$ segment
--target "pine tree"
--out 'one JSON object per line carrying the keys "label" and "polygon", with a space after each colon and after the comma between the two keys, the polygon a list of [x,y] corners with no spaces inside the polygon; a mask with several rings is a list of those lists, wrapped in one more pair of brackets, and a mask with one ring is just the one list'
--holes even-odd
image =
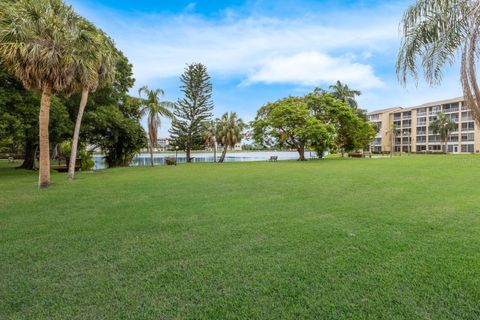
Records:
{"label": "pine tree", "polygon": [[179,99],[173,112],[174,116],[171,129],[169,131],[173,140],[173,145],[185,150],[187,162],[191,162],[191,151],[200,148],[204,147],[204,124],[212,116],[211,111],[213,110],[212,93],[212,85],[206,67],[200,63],[188,64],[180,78],[181,84],[181,90],[184,94],[184,98]]}

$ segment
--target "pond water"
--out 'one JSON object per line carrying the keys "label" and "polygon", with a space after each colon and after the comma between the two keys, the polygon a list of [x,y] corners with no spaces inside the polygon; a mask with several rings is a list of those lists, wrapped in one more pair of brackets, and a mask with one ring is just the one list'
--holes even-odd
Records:
{"label": "pond water", "polygon": [[[225,162],[265,161],[271,158],[271,156],[277,156],[279,160],[296,160],[300,157],[297,152],[285,151],[256,151],[254,152],[227,152],[225,159]],[[150,165],[150,153],[142,153],[135,156],[130,166],[146,166]],[[193,158],[192,162],[213,162],[214,157],[213,153],[192,153],[191,156]],[[163,153],[154,154],[154,161],[155,165],[165,165],[165,157],[175,157],[175,152]],[[94,170],[104,169],[107,168],[103,155],[97,154],[92,157],[95,163]],[[177,156],[177,163],[186,163],[185,152],[179,152]],[[305,156],[308,159],[317,155],[313,152],[306,151]],[[217,161],[220,157],[221,153],[217,151]]]}

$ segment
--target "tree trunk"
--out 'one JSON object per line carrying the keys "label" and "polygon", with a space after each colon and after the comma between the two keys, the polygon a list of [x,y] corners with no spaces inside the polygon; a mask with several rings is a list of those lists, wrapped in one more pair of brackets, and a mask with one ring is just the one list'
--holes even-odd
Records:
{"label": "tree trunk", "polygon": [[394,147],[394,139],[395,141],[394,136],[391,140],[391,148],[390,157],[393,157]]}
{"label": "tree trunk", "polygon": [[41,99],[41,103],[39,115],[39,145],[40,149],[39,178],[39,188],[45,188],[49,186],[50,182],[50,163],[49,140],[49,114],[51,102],[51,96],[52,92],[51,88],[48,86],[43,89]]}
{"label": "tree trunk", "polygon": [[75,125],[73,139],[72,138],[70,160],[68,169],[68,173],[67,177],[69,181],[74,179],[78,145],[79,137],[81,124],[84,111],[87,103],[89,92],[88,88],[83,88],[82,93],[79,109]]}
{"label": "tree trunk", "polygon": [[190,154],[191,156],[191,151],[189,146],[187,146],[186,151],[186,161],[187,163],[191,163],[191,159]]}
{"label": "tree trunk", "polygon": [[152,143],[150,143],[150,155],[151,165],[153,168],[154,164],[153,149]]}
{"label": "tree trunk", "polygon": [[299,159],[297,160],[302,161],[306,161],[304,153],[305,153],[304,147],[302,146],[303,147],[298,147],[297,150],[299,154]]}
{"label": "tree trunk", "polygon": [[23,163],[18,167],[16,168],[21,169],[34,170],[35,168],[35,160],[36,146],[30,139],[26,139],[25,144],[25,148],[24,152],[25,152]]}
{"label": "tree trunk", "polygon": [[214,143],[214,151],[213,149],[214,153],[214,163],[218,162],[217,161],[216,157],[217,145],[216,140]]}
{"label": "tree trunk", "polygon": [[219,163],[223,163],[227,152],[227,146],[225,146],[222,152],[220,159],[219,158]]}

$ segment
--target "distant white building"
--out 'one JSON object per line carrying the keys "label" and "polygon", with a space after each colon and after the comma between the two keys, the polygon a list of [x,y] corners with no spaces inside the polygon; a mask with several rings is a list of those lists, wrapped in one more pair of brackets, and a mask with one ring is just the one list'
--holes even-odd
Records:
{"label": "distant white building", "polygon": [[[153,147],[154,152],[157,152],[168,151],[169,149],[171,138],[169,137],[160,137],[158,138],[157,139],[157,145],[154,149]],[[148,147],[147,149],[143,150],[146,152],[149,151]],[[150,142],[148,139],[148,135],[147,137],[148,143],[150,146]]]}
{"label": "distant white building", "polygon": [[169,149],[170,143],[171,138],[169,137],[161,137],[157,139],[157,151],[166,151]]}
{"label": "distant white building", "polygon": [[[228,147],[227,150],[230,151],[241,151],[242,149],[241,143],[236,143],[234,147]],[[224,147],[220,144],[217,144],[217,151],[222,151]],[[207,146],[206,149],[206,150],[211,151],[213,151],[213,148]]]}

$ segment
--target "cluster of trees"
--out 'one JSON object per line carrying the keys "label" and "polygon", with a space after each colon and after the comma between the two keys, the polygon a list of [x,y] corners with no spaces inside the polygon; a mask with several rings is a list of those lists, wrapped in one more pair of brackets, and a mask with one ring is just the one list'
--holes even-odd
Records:
{"label": "cluster of trees", "polygon": [[212,113],[214,106],[212,99],[212,83],[206,67],[200,63],[193,63],[188,65],[180,78],[181,86],[181,90],[185,96],[178,100],[173,109],[172,126],[169,131],[172,139],[172,146],[185,150],[187,163],[192,161],[191,152],[193,150],[204,149],[205,145],[211,147],[214,151],[214,161],[217,161],[216,151],[219,144],[223,147],[219,162],[224,162],[227,149],[242,141],[242,133],[246,126],[243,121],[239,118],[235,112],[225,113],[221,117],[214,120],[212,118]]}
{"label": "cluster of trees", "polygon": [[[376,134],[376,129],[367,121],[358,107],[336,97],[335,89],[332,93],[318,88],[311,93],[301,97],[289,97],[267,104],[258,110],[255,120],[252,122],[253,136],[256,142],[264,146],[281,148],[285,147],[297,150],[299,154],[299,160],[305,160],[305,149],[313,149],[320,158],[328,150],[333,151],[348,152],[366,148]],[[339,81],[337,85],[344,87]]]}
{"label": "cluster of trees", "polygon": [[[30,1],[26,0],[11,1],[3,0],[0,15],[0,56],[2,77],[8,79],[2,87],[1,120],[2,140],[10,139],[13,144],[23,141],[25,152],[25,160],[21,167],[30,168],[34,165],[36,149],[39,148],[39,187],[47,187],[50,183],[50,162],[52,146],[65,139],[72,138],[68,178],[73,180],[78,144],[81,137],[87,142],[100,146],[107,153],[107,160],[110,165],[121,165],[130,162],[129,158],[145,144],[145,135],[139,121],[141,115],[139,101],[127,95],[128,89],[133,86],[131,66],[121,52],[116,49],[111,39],[91,23],[77,14],[61,0]],[[89,106],[88,112],[84,114],[87,102]],[[34,119],[36,113],[39,119]]]}

